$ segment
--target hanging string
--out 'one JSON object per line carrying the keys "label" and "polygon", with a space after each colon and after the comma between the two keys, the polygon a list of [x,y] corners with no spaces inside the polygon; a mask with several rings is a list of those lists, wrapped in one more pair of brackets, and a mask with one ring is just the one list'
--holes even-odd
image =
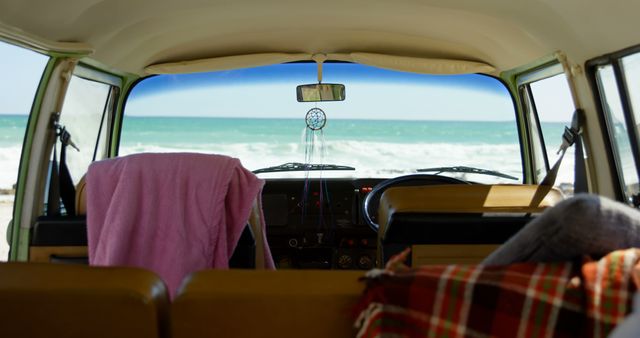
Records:
{"label": "hanging string", "polygon": [[[330,241],[333,237],[333,235],[335,228],[335,219],[333,213],[333,209],[331,206],[330,194],[327,182],[322,176],[323,172],[321,170],[319,183],[320,189],[320,202],[321,206],[320,215],[320,221],[319,226],[325,226],[324,213],[324,206],[327,205],[329,213],[329,218],[327,223],[331,226],[323,228],[329,231],[326,234],[326,239]],[[324,165],[326,155],[327,151],[325,140],[324,130],[322,128],[319,135],[320,139],[320,165]]]}
{"label": "hanging string", "polygon": [[312,160],[314,150],[312,138],[313,136],[308,127],[305,127],[303,131],[303,143],[305,151],[304,163],[305,167],[305,173],[303,189],[302,196],[302,223],[304,220],[307,209],[310,184],[309,175],[309,166]]}
{"label": "hanging string", "polygon": [[[323,210],[324,206],[324,194],[325,192],[323,188],[323,181],[322,176],[323,170],[320,170],[319,177],[319,203],[320,201],[318,224],[318,228],[323,227],[324,223],[324,214]],[[324,140],[324,134],[322,128],[320,131],[320,161],[319,163],[321,166],[324,165],[324,157],[325,153]]]}
{"label": "hanging string", "polygon": [[[316,107],[309,110],[305,117],[306,126],[303,131],[303,142],[305,150],[305,175],[303,191],[303,195],[301,199],[302,207],[302,222],[304,222],[307,210],[310,190],[310,170],[316,158],[317,153],[319,152],[320,161],[319,165],[322,166],[324,162],[325,151],[324,142],[324,135],[322,129],[325,125],[326,121],[326,114],[320,109]],[[324,224],[323,216],[324,200],[325,192],[322,185],[322,170],[320,170],[320,181],[319,202],[318,209],[319,207],[318,228]]]}

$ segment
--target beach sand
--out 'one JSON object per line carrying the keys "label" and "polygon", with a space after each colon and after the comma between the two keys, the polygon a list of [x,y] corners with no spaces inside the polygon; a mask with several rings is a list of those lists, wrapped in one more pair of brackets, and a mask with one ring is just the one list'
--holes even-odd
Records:
{"label": "beach sand", "polygon": [[6,233],[8,224],[12,217],[13,207],[13,195],[10,199],[9,196],[2,196],[2,199],[0,199],[0,261],[6,261],[8,257],[9,248],[9,244],[6,240]]}

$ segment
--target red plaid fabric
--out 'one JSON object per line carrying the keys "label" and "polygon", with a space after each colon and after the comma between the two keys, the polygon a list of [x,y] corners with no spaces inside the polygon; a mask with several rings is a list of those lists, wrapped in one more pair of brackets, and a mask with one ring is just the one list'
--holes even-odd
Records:
{"label": "red plaid fabric", "polygon": [[632,280],[633,273],[640,271],[640,249],[630,249],[611,253],[598,261],[580,264],[566,263],[523,263],[506,266],[459,265],[439,266],[425,266],[416,269],[389,271],[367,279],[368,287],[357,309],[359,314],[356,325],[360,337],[605,337],[631,310],[632,293],[638,288]]}

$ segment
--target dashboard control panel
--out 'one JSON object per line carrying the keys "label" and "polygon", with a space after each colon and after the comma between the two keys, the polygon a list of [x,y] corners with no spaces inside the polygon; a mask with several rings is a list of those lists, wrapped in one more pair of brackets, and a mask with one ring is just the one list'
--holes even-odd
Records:
{"label": "dashboard control panel", "polygon": [[371,179],[362,180],[354,179],[269,179],[264,186],[262,200],[269,243],[277,268],[312,269],[354,269],[367,270],[376,266],[376,242],[377,234],[366,225],[361,214],[362,201],[371,188],[381,180]]}

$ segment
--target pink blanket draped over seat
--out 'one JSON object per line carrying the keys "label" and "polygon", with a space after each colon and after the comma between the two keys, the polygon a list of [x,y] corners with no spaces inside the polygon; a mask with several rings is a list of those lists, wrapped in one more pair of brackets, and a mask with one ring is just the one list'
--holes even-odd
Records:
{"label": "pink blanket draped over seat", "polygon": [[[249,219],[254,201],[260,202],[260,196],[264,182],[242,166],[239,160],[225,156],[188,153],[160,154],[149,153],[132,155],[93,163],[90,167],[87,176],[87,215],[89,260],[91,265],[117,265],[143,267],[155,272],[165,281],[173,298],[185,275],[195,271],[210,268],[228,268],[228,262]],[[272,269],[274,265],[266,240],[262,211],[260,216],[265,252],[265,265]]]}

